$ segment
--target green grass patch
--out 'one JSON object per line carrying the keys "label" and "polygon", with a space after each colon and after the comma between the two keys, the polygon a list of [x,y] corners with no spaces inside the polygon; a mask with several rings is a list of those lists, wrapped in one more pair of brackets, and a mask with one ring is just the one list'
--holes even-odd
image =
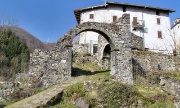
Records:
{"label": "green grass patch", "polygon": [[71,103],[67,101],[61,101],[60,103],[54,106],[49,107],[51,108],[78,108],[78,107]]}
{"label": "green grass patch", "polygon": [[174,70],[176,71],[161,71],[161,75],[165,77],[173,78],[177,80],[180,80],[180,71],[178,70]]}
{"label": "green grass patch", "polygon": [[63,96],[68,98],[69,99],[75,100],[76,99],[79,97],[84,97],[85,95],[85,91],[83,83],[77,83],[75,84],[74,84],[68,87],[65,91],[63,95]]}

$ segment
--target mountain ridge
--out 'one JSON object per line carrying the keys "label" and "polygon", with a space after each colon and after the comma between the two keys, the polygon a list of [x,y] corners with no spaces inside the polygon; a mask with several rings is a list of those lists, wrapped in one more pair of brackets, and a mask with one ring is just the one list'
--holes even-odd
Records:
{"label": "mountain ridge", "polygon": [[55,44],[56,43],[45,43],[43,42],[33,35],[26,30],[17,26],[2,26],[3,29],[9,29],[13,32],[18,36],[20,41],[25,42],[31,52],[33,52],[35,48],[36,49],[40,49],[46,51],[50,51],[53,47]]}

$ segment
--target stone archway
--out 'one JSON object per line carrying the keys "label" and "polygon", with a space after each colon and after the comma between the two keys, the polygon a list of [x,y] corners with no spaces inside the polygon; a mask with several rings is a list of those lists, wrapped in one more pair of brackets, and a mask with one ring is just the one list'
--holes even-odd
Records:
{"label": "stone archway", "polygon": [[108,42],[110,46],[111,50],[111,71],[110,73],[112,78],[125,83],[133,84],[132,71],[132,70],[131,49],[128,47],[132,46],[130,44],[131,40],[130,25],[130,18],[129,14],[125,14],[116,22],[111,24],[103,23],[92,22],[88,22],[81,24],[78,25],[65,34],[63,38],[59,39],[54,50],[56,53],[56,55],[62,55],[58,58],[60,62],[60,63],[64,63],[65,67],[63,68],[66,69],[68,75],[71,75],[72,65],[72,56],[71,58],[72,52],[72,42],[76,35],[77,35],[82,32],[89,31],[97,32],[98,33],[104,37]]}
{"label": "stone archway", "polygon": [[103,23],[92,22],[88,22],[81,24],[78,25],[65,34],[62,38],[60,38],[53,50],[49,52],[45,52],[38,50],[35,51],[31,56],[30,65],[30,69],[29,71],[30,75],[36,77],[43,83],[44,87],[47,87],[54,84],[60,83],[60,82],[68,79],[71,77],[72,67],[72,42],[76,35],[82,32],[87,31],[91,31],[96,32],[102,35],[109,43],[111,50],[111,70],[110,72],[111,78],[124,83],[133,84],[132,67],[132,57],[131,48],[135,46],[137,41],[133,42],[132,41],[136,39],[130,32],[130,15],[125,13],[122,17],[115,22],[111,24]]}

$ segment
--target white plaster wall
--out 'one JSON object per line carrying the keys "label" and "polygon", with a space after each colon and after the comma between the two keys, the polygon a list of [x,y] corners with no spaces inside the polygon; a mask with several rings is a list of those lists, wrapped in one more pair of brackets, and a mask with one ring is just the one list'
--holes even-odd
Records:
{"label": "white plaster wall", "polygon": [[178,24],[173,27],[171,32],[172,34],[171,35],[173,39],[174,37],[178,50],[180,50],[180,23]]}
{"label": "white plaster wall", "polygon": [[[81,14],[81,18],[80,23],[89,22],[99,22],[112,23],[113,21],[113,16],[117,16],[117,18],[120,18],[124,13],[128,13],[130,14],[131,32],[139,36],[144,37],[144,39],[145,45],[144,43],[145,48],[149,48],[149,50],[155,51],[159,51],[172,52],[172,44],[173,46],[172,40],[169,34],[170,34],[170,23],[169,14],[165,12],[161,12],[160,10],[160,15],[156,15],[156,11],[155,10],[151,10],[144,8],[144,9],[128,7],[126,8],[126,12],[124,12],[122,11],[122,7],[109,7],[105,9],[98,9],[84,12]],[[145,26],[148,30],[148,32],[144,33],[143,30],[139,30],[133,31],[132,25],[133,17],[137,17],[139,21],[140,20],[144,19],[145,21]],[[98,36],[99,34],[91,32],[86,32],[88,33],[80,34],[80,43],[89,43],[91,39],[92,40],[98,41]],[[158,31],[162,31],[162,37],[164,38],[160,39],[158,37]],[[89,19],[89,14],[94,14],[94,19]],[[157,23],[157,18],[160,18],[161,22],[161,23],[159,26]],[[142,10],[143,12],[143,19],[142,16]]]}

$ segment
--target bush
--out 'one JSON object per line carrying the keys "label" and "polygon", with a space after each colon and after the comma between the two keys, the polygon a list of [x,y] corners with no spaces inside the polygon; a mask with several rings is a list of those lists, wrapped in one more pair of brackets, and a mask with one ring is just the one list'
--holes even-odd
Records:
{"label": "bush", "polygon": [[83,83],[79,83],[72,85],[67,88],[64,94],[64,97],[68,97],[69,98],[73,101],[75,101],[78,97],[82,97],[85,96],[85,91]]}
{"label": "bush", "polygon": [[138,94],[137,90],[133,87],[132,86],[124,85],[118,82],[110,82],[112,83],[101,84],[99,88],[100,89],[99,94],[99,98],[100,96],[103,100],[103,105],[104,105],[109,108],[118,108],[119,106],[126,107],[130,107],[130,105],[138,103],[137,102],[138,98]]}

